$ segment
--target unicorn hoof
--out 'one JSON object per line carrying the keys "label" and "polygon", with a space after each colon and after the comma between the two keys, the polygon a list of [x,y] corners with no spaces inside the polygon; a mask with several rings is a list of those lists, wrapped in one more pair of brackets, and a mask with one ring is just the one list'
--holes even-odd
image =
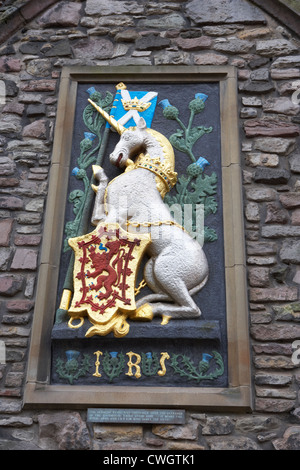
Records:
{"label": "unicorn hoof", "polygon": [[151,307],[150,304],[144,304],[136,310],[132,316],[130,318],[133,320],[147,321],[151,321],[153,318],[153,312]]}
{"label": "unicorn hoof", "polygon": [[171,316],[163,314],[162,317],[161,325],[165,325],[168,324],[171,318]]}

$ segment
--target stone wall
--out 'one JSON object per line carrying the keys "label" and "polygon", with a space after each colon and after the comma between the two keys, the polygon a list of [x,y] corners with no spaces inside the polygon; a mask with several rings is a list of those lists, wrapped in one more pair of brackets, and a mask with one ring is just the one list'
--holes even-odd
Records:
{"label": "stone wall", "polygon": [[[28,9],[18,29],[0,44],[0,85],[5,84],[5,98],[0,94],[0,338],[6,344],[6,362],[0,360],[0,449],[191,449],[300,449],[299,367],[292,359],[294,340],[300,340],[300,305],[298,301],[300,278],[300,156],[297,144],[299,133],[299,105],[296,92],[300,87],[300,39],[281,23],[245,0],[219,2],[191,0],[157,1],[88,0],[68,2],[59,1],[41,13]],[[63,65],[79,65],[219,65],[228,64],[237,67],[245,211],[245,225],[248,273],[250,329],[253,364],[253,412],[248,414],[188,412],[186,425],[87,426],[85,412],[68,410],[22,410],[22,398],[34,303],[53,137],[60,75]],[[9,24],[9,14],[0,5],[0,21]],[[6,2],[21,7],[28,2]]]}

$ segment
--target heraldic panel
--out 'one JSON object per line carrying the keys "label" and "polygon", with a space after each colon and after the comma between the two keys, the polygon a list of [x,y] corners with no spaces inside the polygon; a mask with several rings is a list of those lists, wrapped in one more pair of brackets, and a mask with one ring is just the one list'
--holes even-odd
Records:
{"label": "heraldic panel", "polygon": [[222,183],[220,171],[220,117],[218,84],[174,85],[157,84],[145,86],[129,83],[111,85],[79,84],[78,89],[71,164],[68,186],[68,207],[66,216],[58,299],[59,304],[53,334],[52,380],[58,383],[74,383],[143,385],[226,386],[226,316],[222,221]]}
{"label": "heraldic panel", "polygon": [[51,354],[49,384],[57,386],[93,386],[116,389],[120,386],[145,388],[224,389],[230,386],[228,302],[228,272],[226,275],[224,220],[224,165],[220,79],[169,80],[166,76],[143,80],[126,74],[124,78],[97,80],[96,75],[77,81],[69,146],[69,160],[64,171],[65,201],[60,202],[64,207],[59,251],[56,295],[51,291],[52,303],[55,307],[50,332]]}

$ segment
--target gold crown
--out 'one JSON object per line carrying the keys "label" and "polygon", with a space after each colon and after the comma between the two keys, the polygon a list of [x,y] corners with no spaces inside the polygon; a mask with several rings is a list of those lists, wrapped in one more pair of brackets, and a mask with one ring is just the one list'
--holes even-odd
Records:
{"label": "gold crown", "polygon": [[121,99],[121,101],[125,110],[128,111],[132,109],[142,112],[146,110],[151,106],[151,102],[142,103],[137,97],[136,97],[132,99],[127,101],[123,99]]}
{"label": "gold crown", "polygon": [[157,158],[151,158],[149,154],[143,155],[145,154],[140,154],[137,160],[134,164],[135,168],[143,168],[148,170],[152,172],[161,179],[166,186],[168,191],[172,189],[172,187],[176,184],[177,178],[177,173],[172,170],[168,165],[163,162],[161,162],[160,158],[156,157]]}

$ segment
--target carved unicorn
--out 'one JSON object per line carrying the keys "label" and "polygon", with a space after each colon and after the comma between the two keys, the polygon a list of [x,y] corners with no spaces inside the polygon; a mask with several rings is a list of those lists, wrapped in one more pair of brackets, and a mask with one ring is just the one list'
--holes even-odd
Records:
{"label": "carved unicorn", "polygon": [[163,197],[176,183],[176,174],[174,170],[174,153],[170,142],[161,134],[147,127],[144,119],[140,118],[137,126],[126,129],[93,102],[89,100],[98,111],[121,136],[119,141],[110,155],[110,162],[120,168],[126,168],[124,172],[109,182],[104,170],[98,166],[93,168],[95,178],[100,184],[93,187],[96,193],[92,222],[95,226],[100,222],[110,223],[118,221],[122,228],[130,232],[136,232],[138,227],[140,233],[151,233],[151,241],[147,248],[148,260],[144,269],[144,278],[148,286],[153,292],[137,302],[137,309],[132,319],[151,319],[155,316],[162,316],[165,324],[171,318],[196,318],[202,314],[192,297],[207,283],[209,269],[205,254],[200,244],[175,222],[168,207],[163,201]]}

